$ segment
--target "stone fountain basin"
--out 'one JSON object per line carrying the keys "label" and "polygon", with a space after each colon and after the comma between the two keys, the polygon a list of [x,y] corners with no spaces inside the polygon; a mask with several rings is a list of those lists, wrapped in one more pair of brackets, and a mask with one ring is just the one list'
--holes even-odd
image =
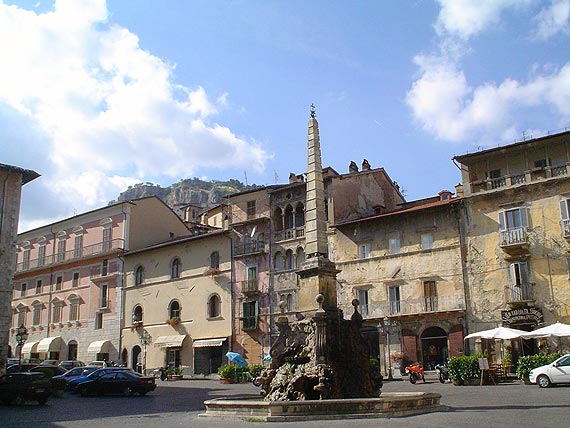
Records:
{"label": "stone fountain basin", "polygon": [[211,417],[238,418],[243,419],[250,418],[270,422],[340,419],[377,418],[399,417],[444,410],[447,408],[440,405],[441,394],[422,392],[411,392],[407,393],[383,393],[380,398],[333,399],[325,400],[285,401],[264,401],[256,398],[232,399],[217,399],[205,401],[206,412],[200,416]]}

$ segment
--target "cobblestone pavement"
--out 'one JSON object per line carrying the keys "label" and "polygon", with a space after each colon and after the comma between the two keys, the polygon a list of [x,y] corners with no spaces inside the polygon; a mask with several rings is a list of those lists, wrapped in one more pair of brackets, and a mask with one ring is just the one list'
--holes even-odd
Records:
{"label": "cobblestone pavement", "polygon": [[[203,411],[203,400],[221,397],[257,396],[258,389],[250,384],[221,385],[217,380],[184,380],[173,382],[160,382],[156,390],[144,397],[132,397],[112,396],[85,398],[69,394],[62,398],[51,398],[46,406],[31,404],[20,406],[0,406],[0,426],[4,428],[105,428],[109,427],[132,428],[165,428],[176,427],[235,428],[260,426],[253,421],[205,418],[199,416]],[[448,408],[444,411],[402,418],[317,421],[262,424],[274,427],[285,426],[289,428],[354,427],[396,428],[417,427],[499,427],[503,428],[540,427],[558,428],[570,426],[570,386],[541,389],[536,386],[522,385],[516,381],[492,386],[458,387],[448,383],[443,385],[433,379],[425,383],[413,385],[406,381],[386,382],[383,391],[388,392],[417,391],[437,392],[442,395],[441,403]]]}

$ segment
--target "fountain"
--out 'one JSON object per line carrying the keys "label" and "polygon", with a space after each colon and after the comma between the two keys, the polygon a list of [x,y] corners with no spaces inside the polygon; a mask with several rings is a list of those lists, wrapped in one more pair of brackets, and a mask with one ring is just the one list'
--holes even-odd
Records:
{"label": "fountain", "polygon": [[439,410],[440,395],[428,393],[381,394],[382,380],[378,368],[371,365],[366,344],[361,333],[362,317],[358,310],[359,303],[356,298],[352,302],[354,312],[349,320],[344,319],[343,312],[337,306],[336,276],[338,272],[333,262],[328,259],[328,248],[326,232],[325,198],[318,125],[312,105],[308,128],[308,160],[305,233],[306,241],[305,251],[306,260],[297,272],[300,284],[299,313],[293,322],[284,313],[285,302],[280,303],[281,313],[275,324],[280,334],[270,350],[271,365],[253,382],[261,387],[262,400],[230,400],[222,399],[205,401],[206,411],[205,416],[222,416],[253,417],[268,421],[287,421],[317,419],[374,417],[393,417]]}

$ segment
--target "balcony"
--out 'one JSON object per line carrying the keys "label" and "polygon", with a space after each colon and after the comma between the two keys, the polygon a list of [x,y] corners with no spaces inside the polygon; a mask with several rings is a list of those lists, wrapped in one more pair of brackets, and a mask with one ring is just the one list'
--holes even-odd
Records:
{"label": "balcony", "polygon": [[258,253],[265,251],[265,241],[251,241],[253,242],[245,243],[234,246],[234,256],[240,256]]}
{"label": "balcony", "polygon": [[561,223],[562,234],[564,238],[570,238],[570,219],[565,219],[567,220],[562,220]]}
{"label": "balcony", "polygon": [[528,283],[522,284],[510,284],[505,287],[505,296],[507,304],[519,303],[530,302],[534,301],[532,286]]}
{"label": "balcony", "polygon": [[[458,295],[429,297],[394,301],[382,303],[379,308],[386,314],[393,316],[413,315],[420,314],[456,311],[461,311],[465,310],[465,301],[463,295],[459,294]],[[374,305],[369,305],[370,313],[371,316],[376,315],[372,309]]]}
{"label": "balcony", "polygon": [[259,286],[259,282],[257,278],[253,278],[255,279],[251,279],[240,281],[240,282],[242,293],[247,294],[255,294],[260,292]]}
{"label": "balcony", "polygon": [[527,252],[529,245],[527,227],[519,227],[515,228],[503,230],[499,232],[499,244],[502,249],[508,253],[512,255],[523,252]]}
{"label": "balcony", "polygon": [[273,236],[275,241],[279,241],[295,239],[301,238],[305,236],[305,226],[301,226],[295,228],[274,232]]}
{"label": "balcony", "polygon": [[16,268],[16,272],[20,272],[51,266],[81,259],[84,259],[108,253],[116,252],[123,249],[124,245],[124,239],[114,239],[110,241],[106,241],[91,245],[82,247],[81,249],[72,249],[59,254],[47,255],[41,258],[31,260],[27,261],[25,260],[17,264]]}

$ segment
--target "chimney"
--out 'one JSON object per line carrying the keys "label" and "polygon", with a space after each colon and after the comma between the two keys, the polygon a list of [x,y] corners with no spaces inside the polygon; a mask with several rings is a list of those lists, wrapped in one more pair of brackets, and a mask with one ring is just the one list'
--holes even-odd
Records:
{"label": "chimney", "polygon": [[353,161],[351,161],[349,167],[349,173],[357,173],[359,172],[357,164]]}
{"label": "chimney", "polygon": [[367,160],[368,159],[363,159],[362,166],[362,171],[368,171],[372,168]]}

